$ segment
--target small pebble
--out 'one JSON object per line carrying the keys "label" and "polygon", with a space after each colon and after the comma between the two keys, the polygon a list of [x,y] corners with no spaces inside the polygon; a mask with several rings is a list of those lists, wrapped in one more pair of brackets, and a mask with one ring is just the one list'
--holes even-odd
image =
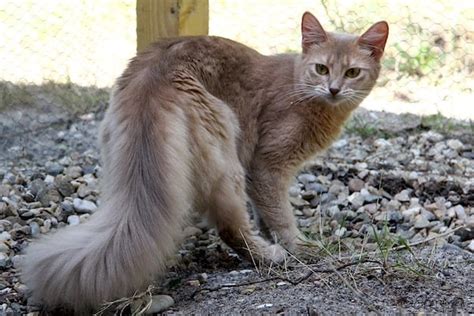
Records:
{"label": "small pebble", "polygon": [[50,165],[46,164],[46,170],[49,175],[55,176],[63,172],[64,168],[63,166],[57,163],[51,163]]}
{"label": "small pebble", "polygon": [[92,202],[90,201],[77,198],[76,197],[73,201],[73,205],[76,212],[81,213],[92,213],[96,211],[97,210],[97,206]]}
{"label": "small pebble", "polygon": [[55,180],[55,178],[51,175],[47,175],[44,180],[44,183],[49,184],[53,184]]}
{"label": "small pebble", "polygon": [[395,199],[401,202],[409,202],[410,200],[410,196],[411,190],[405,189],[407,190],[403,190],[394,196]]}
{"label": "small pebble", "polygon": [[352,205],[355,209],[357,209],[363,205],[365,201],[365,200],[364,196],[361,193],[357,192],[353,192],[348,198],[348,200]]}
{"label": "small pebble", "polygon": [[458,151],[462,150],[464,146],[462,142],[456,139],[451,139],[447,141],[447,146],[453,150]]}
{"label": "small pebble", "polygon": [[202,234],[203,233],[202,230],[194,226],[189,226],[185,228],[183,232],[183,236],[186,238],[188,238],[192,236],[198,236]]}
{"label": "small pebble", "polygon": [[426,217],[420,214],[415,217],[414,227],[418,229],[426,228],[430,226],[430,223]]}
{"label": "small pebble", "polygon": [[337,229],[334,233],[335,236],[341,238],[343,237],[347,230],[345,227],[340,227],[342,228]]}
{"label": "small pebble", "polygon": [[347,139],[341,139],[333,143],[331,147],[338,149],[340,149],[347,146],[349,143]]}
{"label": "small pebble", "polygon": [[295,197],[295,198],[299,196],[301,191],[301,190],[302,189],[297,186],[290,186],[289,190],[289,194],[291,197]]}
{"label": "small pebble", "polygon": [[9,232],[3,231],[5,232],[0,233],[0,242],[7,241],[11,239],[11,234],[7,233]]}
{"label": "small pebble", "polygon": [[457,218],[463,220],[467,219],[467,215],[466,215],[464,207],[462,205],[458,205],[454,207],[454,211],[456,215]]}
{"label": "small pebble", "polygon": [[12,263],[14,268],[19,268],[21,264],[24,259],[25,256],[23,255],[16,255],[12,257],[11,260]]}
{"label": "small pebble", "polygon": [[349,190],[351,192],[359,192],[364,188],[365,184],[365,183],[363,180],[355,178],[354,178],[350,180],[348,184]]}
{"label": "small pebble", "polygon": [[298,181],[302,183],[306,186],[307,184],[312,182],[316,182],[317,179],[315,175],[306,173],[302,173],[304,174],[301,174],[297,177]]}
{"label": "small pebble", "polygon": [[471,240],[466,248],[468,248],[466,249],[472,252],[474,252],[474,240]]}
{"label": "small pebble", "polygon": [[206,282],[208,279],[208,274],[206,273],[202,273],[198,275],[198,280],[201,282]]}
{"label": "small pebble", "polygon": [[65,171],[65,174],[73,179],[75,179],[79,178],[82,174],[82,168],[78,166],[70,166],[72,167],[68,167]]}
{"label": "small pebble", "polygon": [[10,251],[10,247],[8,247],[5,243],[1,242],[0,243],[0,252],[2,253],[6,253]]}
{"label": "small pebble", "polygon": [[31,229],[31,234],[33,237],[37,237],[40,233],[40,227],[38,223],[36,222],[31,222],[29,225]]}
{"label": "small pebble", "polygon": [[0,252],[0,268],[4,269],[7,268],[7,267],[9,263],[9,256],[6,254],[2,252]]}
{"label": "small pebble", "polygon": [[201,285],[199,280],[189,280],[187,283],[191,286],[195,287],[199,287]]}
{"label": "small pebble", "polygon": [[74,226],[79,224],[80,223],[80,219],[79,216],[75,215],[70,215],[72,216],[68,216],[67,221],[69,225]]}

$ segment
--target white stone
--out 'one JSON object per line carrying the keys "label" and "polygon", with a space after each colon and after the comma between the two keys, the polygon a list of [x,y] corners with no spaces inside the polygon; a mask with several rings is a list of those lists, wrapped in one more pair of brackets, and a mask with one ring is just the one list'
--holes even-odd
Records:
{"label": "white stone", "polygon": [[419,174],[415,171],[413,171],[409,173],[408,178],[410,180],[417,180],[419,176]]}
{"label": "white stone", "polygon": [[302,173],[304,174],[301,174],[297,177],[298,181],[306,185],[308,183],[314,182],[318,180],[317,179],[315,175],[307,173]]}
{"label": "white stone", "polygon": [[152,296],[152,302],[150,306],[145,312],[147,314],[151,314],[160,313],[160,312],[165,310],[172,306],[174,302],[173,298],[167,295],[154,295],[156,296]]}
{"label": "white stone", "polygon": [[45,183],[48,184],[53,184],[55,180],[55,178],[51,175],[47,175],[44,180]]}
{"label": "white stone", "polygon": [[467,247],[467,248],[469,251],[474,252],[474,240],[471,240]]}
{"label": "white stone", "polygon": [[410,208],[402,212],[402,214],[405,220],[408,220],[416,215],[420,214],[421,210],[421,207],[412,207],[414,208]]}
{"label": "white stone", "polygon": [[337,148],[335,149],[339,149],[348,145],[348,141],[346,139],[343,139],[339,140],[333,143],[332,147]]}
{"label": "white stone", "polygon": [[0,267],[2,268],[6,268],[9,257],[7,254],[0,252]]}
{"label": "white stone", "polygon": [[391,146],[391,143],[385,139],[381,138],[380,139],[376,139],[373,144],[374,144],[374,146],[378,148],[382,147],[386,147]]}
{"label": "white stone", "polygon": [[467,215],[466,214],[463,206],[459,205],[458,205],[454,207],[454,211],[456,215],[457,218],[463,220],[467,219]]}
{"label": "white stone", "polygon": [[75,215],[70,215],[72,216],[68,216],[67,221],[69,225],[74,226],[79,224],[80,223],[80,219],[79,216]]}
{"label": "white stone", "polygon": [[440,134],[436,132],[432,131],[428,131],[428,132],[422,134],[421,136],[427,140],[431,141],[432,142],[437,142],[441,141],[444,137]]}
{"label": "white stone", "polygon": [[410,201],[410,196],[411,190],[407,189],[403,190],[397,194],[396,194],[394,198],[399,201],[403,202],[407,202]]}
{"label": "white stone", "polygon": [[73,201],[73,205],[75,210],[79,213],[92,213],[96,211],[97,210],[97,206],[93,202],[86,200],[78,199],[80,198],[75,198]]}
{"label": "white stone", "polygon": [[451,139],[447,141],[447,146],[452,149],[456,151],[460,151],[464,147],[463,143],[456,139]]}
{"label": "white stone", "polygon": [[430,226],[430,222],[423,216],[420,214],[421,215],[417,215],[417,217],[415,219],[414,227],[418,229],[426,228]]}
{"label": "white stone", "polygon": [[356,209],[362,206],[365,200],[364,196],[360,193],[359,192],[355,192],[349,196],[348,199],[348,200]]}
{"label": "white stone", "polygon": [[301,189],[297,186],[294,185],[289,188],[289,195],[292,197],[298,197],[301,191]]}
{"label": "white stone", "polygon": [[7,241],[11,239],[11,237],[10,233],[9,233],[5,231],[1,233],[0,234],[0,242]]}
{"label": "white stone", "polygon": [[345,227],[342,227],[338,229],[334,232],[334,235],[341,238],[342,236],[343,238],[343,236],[347,230]]}

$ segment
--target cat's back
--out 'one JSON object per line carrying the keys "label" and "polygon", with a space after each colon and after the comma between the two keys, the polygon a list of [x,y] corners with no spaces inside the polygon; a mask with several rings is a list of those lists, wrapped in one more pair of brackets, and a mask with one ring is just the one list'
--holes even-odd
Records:
{"label": "cat's back", "polygon": [[233,40],[226,38],[218,36],[210,36],[204,35],[202,36],[186,36],[173,38],[163,39],[156,42],[152,44],[152,48],[154,46],[170,48],[179,43],[183,44],[193,49],[196,48],[219,49],[221,48],[226,49],[236,49],[256,51],[243,44]]}
{"label": "cat's back", "polygon": [[237,81],[251,70],[263,56],[253,49],[232,40],[215,36],[193,36],[164,39],[158,41],[132,59],[117,83],[119,89],[127,85],[138,76],[142,79],[145,74],[148,79],[158,80],[162,82],[170,81],[178,73],[186,73],[195,76],[204,83],[212,85],[219,82],[232,79]]}
{"label": "cat's back", "polygon": [[190,36],[188,37],[183,37],[160,40],[152,45],[148,51],[153,54],[160,53],[167,57],[165,62],[169,62],[175,59],[181,61],[184,59],[188,60],[192,59],[197,62],[204,63],[208,60],[221,61],[244,60],[250,58],[256,58],[261,56],[257,51],[243,44],[226,38],[215,36]]}

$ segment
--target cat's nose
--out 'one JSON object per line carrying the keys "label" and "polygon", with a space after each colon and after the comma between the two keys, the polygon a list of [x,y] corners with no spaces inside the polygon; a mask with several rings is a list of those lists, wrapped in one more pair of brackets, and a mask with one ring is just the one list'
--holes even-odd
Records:
{"label": "cat's nose", "polygon": [[329,90],[332,95],[332,96],[336,96],[340,91],[340,89],[334,88],[329,88]]}

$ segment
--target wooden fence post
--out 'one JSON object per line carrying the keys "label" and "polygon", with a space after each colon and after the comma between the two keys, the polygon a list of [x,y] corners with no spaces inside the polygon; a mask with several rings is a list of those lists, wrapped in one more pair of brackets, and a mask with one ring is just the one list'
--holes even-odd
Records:
{"label": "wooden fence post", "polygon": [[209,0],[137,0],[137,50],[141,51],[160,38],[190,35],[208,35],[209,7]]}

